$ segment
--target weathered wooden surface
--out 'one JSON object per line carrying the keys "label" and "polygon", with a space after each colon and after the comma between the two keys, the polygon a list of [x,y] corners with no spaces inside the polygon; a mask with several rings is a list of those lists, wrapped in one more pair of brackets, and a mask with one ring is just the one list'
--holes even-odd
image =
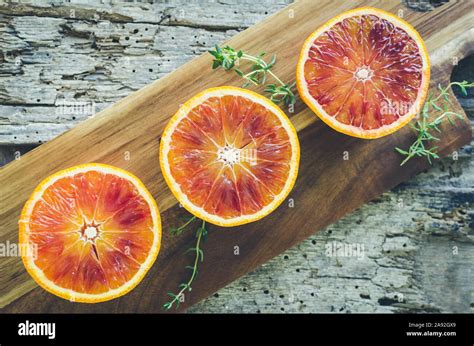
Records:
{"label": "weathered wooden surface", "polygon": [[[472,147],[466,147],[460,153],[458,160],[446,159],[434,168],[359,210],[249,275],[220,291],[217,295],[193,307],[191,311],[246,311],[250,312],[287,311],[381,311],[472,311],[474,275],[471,270],[474,254],[473,241],[473,206],[474,169],[471,159]],[[99,110],[155,79],[169,72],[189,59],[247,26],[286,4],[270,2],[264,3],[209,3],[204,11],[178,3],[153,5],[101,6],[70,4],[51,9],[37,8],[24,4],[0,9],[0,45],[2,49],[0,73],[0,142],[22,144],[48,140],[89,115],[61,115],[56,119],[50,115],[56,113],[55,103],[59,99],[93,101]],[[333,241],[365,244],[365,260],[343,257],[335,259],[325,256],[325,245]],[[453,246],[458,246],[458,254],[453,254]],[[460,79],[474,77],[461,74]],[[150,70],[143,69],[145,63]]]}

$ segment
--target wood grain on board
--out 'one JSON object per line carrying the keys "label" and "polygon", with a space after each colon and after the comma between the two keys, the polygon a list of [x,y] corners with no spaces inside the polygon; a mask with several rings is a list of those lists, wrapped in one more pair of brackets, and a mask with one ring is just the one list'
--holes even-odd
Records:
{"label": "wood grain on board", "polygon": [[[163,245],[157,261],[140,285],[126,296],[109,302],[92,305],[73,303],[57,298],[38,287],[25,271],[19,257],[0,258],[0,306],[4,312],[160,312],[168,291],[175,292],[179,283],[186,279],[188,271],[184,268],[192,258],[183,252],[194,243],[193,231],[172,239],[165,230],[180,223],[179,218],[186,215],[169,191],[162,178],[158,162],[159,137],[166,123],[182,103],[204,88],[222,85],[241,85],[241,80],[232,73],[210,70],[211,56],[204,55],[119,102],[69,131],[1,169],[0,242],[17,242],[17,222],[21,208],[35,187],[43,178],[60,169],[85,162],[103,162],[129,170],[142,180],[156,199],[162,213],[164,232]],[[388,137],[370,141],[353,138],[335,132],[322,123],[298,100],[294,113],[287,112],[298,130],[301,144],[301,166],[298,180],[290,197],[295,201],[294,209],[284,204],[268,217],[252,224],[228,229],[210,226],[210,234],[204,246],[205,260],[200,269],[199,276],[181,309],[188,307],[253,269],[370,200],[427,167],[424,160],[415,160],[403,167],[399,166],[400,156],[393,151],[394,146],[408,147],[415,135],[407,127]],[[231,39],[228,44],[253,53],[264,51],[279,55],[274,71],[284,80],[293,81],[298,53],[304,39],[323,22],[346,10],[363,5],[371,5],[396,13],[403,8],[404,18],[414,26],[425,40],[432,60],[432,87],[439,83],[447,84],[451,72],[453,57],[460,59],[473,49],[472,3],[468,1],[451,2],[431,12],[423,13],[409,11],[396,1],[349,1],[299,1]],[[444,126],[442,140],[439,145],[442,154],[448,154],[470,140],[472,132],[468,123],[458,122],[455,126]],[[463,111],[452,96],[455,111]],[[343,153],[348,151],[350,160],[343,160]],[[234,255],[234,246],[239,246],[239,256]],[[126,151],[132,159],[126,161]]]}

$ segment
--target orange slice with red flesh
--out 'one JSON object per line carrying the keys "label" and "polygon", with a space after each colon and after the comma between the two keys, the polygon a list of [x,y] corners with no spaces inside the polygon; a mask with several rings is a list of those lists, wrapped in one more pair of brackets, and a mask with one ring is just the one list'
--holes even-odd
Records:
{"label": "orange slice with red flesh", "polygon": [[430,63],[425,44],[415,29],[405,21],[390,13],[370,7],[364,7],[345,12],[327,22],[308,37],[303,46],[297,68],[297,85],[299,93],[304,102],[327,124],[338,131],[353,136],[363,138],[378,138],[394,132],[409,122],[420,111],[428,91],[430,75]]}
{"label": "orange slice with red flesh", "polygon": [[258,94],[244,89],[226,86],[206,90],[198,94],[185,103],[172,118],[163,133],[160,146],[160,162],[163,175],[172,192],[181,204],[194,215],[213,224],[230,227],[255,221],[271,213],[287,196],[295,183],[299,162],[299,144],[296,132],[289,119],[273,102]]}
{"label": "orange slice with red flesh", "polygon": [[22,258],[27,271],[40,286],[59,297],[73,301],[91,303],[106,301],[123,295],[133,289],[143,278],[157,257],[161,241],[161,222],[158,208],[153,198],[140,180],[128,172],[112,166],[101,164],[84,164],[60,171],[50,176],[40,183],[24,206],[19,223],[19,239],[22,246]]}

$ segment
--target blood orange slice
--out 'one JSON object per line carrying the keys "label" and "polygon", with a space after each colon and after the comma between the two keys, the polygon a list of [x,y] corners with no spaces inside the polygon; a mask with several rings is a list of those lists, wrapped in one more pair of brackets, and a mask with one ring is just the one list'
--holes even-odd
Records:
{"label": "blood orange slice", "polygon": [[161,224],[159,212],[155,201],[140,180],[131,174],[118,168],[101,164],[84,164],[60,171],[45,179],[35,190],[23,209],[19,223],[19,238],[22,245],[22,258],[28,272],[38,284],[51,293],[72,301],[92,303],[109,300],[125,294],[134,288],[141,280],[154,262],[159,251],[161,239]]}
{"label": "blood orange slice", "polygon": [[300,95],[306,104],[327,124],[338,131],[353,136],[363,138],[378,138],[394,132],[409,122],[421,109],[428,90],[430,74],[429,57],[423,41],[415,29],[406,22],[392,14],[375,8],[363,7],[346,12],[330,20],[309,36],[303,46],[297,68],[297,85]]}
{"label": "blood orange slice", "polygon": [[160,151],[160,164],[165,179],[173,193],[185,208],[193,214],[213,224],[224,226],[233,226],[258,220],[273,211],[284,200],[291,190],[296,179],[299,162],[299,144],[296,132],[286,115],[272,102],[257,93],[234,87],[220,87],[206,90],[195,96],[183,105],[169,122],[161,138]]}

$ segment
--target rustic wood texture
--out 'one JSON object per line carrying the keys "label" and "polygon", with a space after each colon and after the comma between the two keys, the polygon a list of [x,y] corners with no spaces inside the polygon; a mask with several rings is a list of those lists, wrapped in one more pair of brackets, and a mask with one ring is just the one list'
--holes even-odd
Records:
{"label": "rustic wood texture", "polygon": [[[231,232],[212,228],[210,239],[205,248],[207,256],[200,278],[206,285],[196,285],[185,305],[191,304],[208,295],[233,279],[243,274],[351,210],[425,167],[421,161],[404,169],[398,167],[399,157],[391,152],[385,155],[386,149],[401,143],[406,146],[412,138],[406,129],[391,138],[370,142],[357,140],[336,134],[321,124],[299,103],[296,115],[290,115],[301,131],[302,151],[302,171],[292,197],[296,204],[295,208],[280,208],[276,214],[258,223]],[[145,95],[156,95],[167,86],[174,86],[176,75],[191,75],[190,69],[208,66],[210,58],[204,57],[139,93],[131,96],[110,109],[88,121],[2,170],[2,177],[17,175],[26,166],[25,161],[42,162],[48,148],[54,151],[55,158],[64,154],[64,162],[58,161],[38,172],[31,172],[29,177],[18,179],[1,192],[10,191],[10,198],[18,200],[16,204],[4,203],[1,210],[2,221],[8,213],[11,219],[29,193],[35,184],[32,180],[39,179],[60,167],[74,163],[98,160],[118,165],[138,174],[150,188],[157,199],[164,214],[165,227],[175,222],[174,217],[182,213],[161,182],[158,168],[152,164],[156,157],[149,153],[156,153],[156,140],[163,125],[163,119],[158,119],[154,109],[147,113],[137,103],[130,106],[137,110],[132,120],[124,109],[134,102],[144,102]],[[138,289],[118,301],[91,307],[61,301],[37,288],[6,307],[5,311],[129,311],[158,311],[167,290],[173,290],[185,273],[182,269],[188,259],[180,254],[192,241],[192,234],[178,239],[164,238],[164,248],[155,267]],[[430,14],[408,13],[406,18],[415,25],[427,42],[434,64],[433,79],[445,83],[449,78],[451,56],[461,58],[471,50],[472,26],[463,26],[463,20],[472,8],[468,3],[446,5]],[[235,38],[232,44],[250,50],[263,49],[270,52],[277,51],[281,60],[276,71],[289,80],[293,78],[291,70],[294,63],[291,51],[323,18],[304,19],[305,11],[299,11],[296,3],[294,20],[312,21],[313,28],[296,27],[300,31],[292,44],[286,44],[284,39],[261,42],[262,24],[253,29],[256,40],[247,32]],[[93,124],[111,127],[124,126],[142,116],[148,120],[148,125],[135,125],[141,130],[150,129],[146,135],[117,138],[113,136],[105,143],[99,143],[105,150],[90,147],[86,137],[84,146],[76,142],[77,149],[93,151],[92,156],[71,155],[71,147],[67,143],[71,133],[100,140],[108,131],[88,131]],[[1,279],[5,289],[2,293],[3,305],[36,287],[26,275],[16,259],[1,259]],[[455,128],[445,128],[445,154],[467,141],[470,135],[470,128],[458,124]],[[162,118],[170,117],[173,107],[196,91],[187,83],[179,89],[188,88],[189,94],[174,102],[163,95],[156,103],[163,104],[159,112]],[[368,270],[364,279],[380,285],[380,292],[387,293],[381,283],[390,282],[388,271]],[[348,195],[357,194],[357,201],[344,202],[337,211],[323,205],[315,217],[312,206],[328,199],[347,201]],[[238,84],[238,80],[230,75],[220,72],[200,84],[212,85],[226,83]],[[344,185],[349,186],[357,174],[371,176],[371,186],[360,185],[341,195]],[[317,10],[328,18],[340,11],[355,5],[347,3],[336,9],[323,4]],[[449,25],[441,26],[442,31],[434,28],[428,19],[440,13]],[[381,305],[392,308],[393,296],[377,299]],[[342,164],[353,172],[334,180]],[[15,240],[15,229],[1,234],[1,240]],[[458,38],[447,52],[442,50],[450,37]],[[397,2],[382,4],[394,12],[401,7]],[[132,154],[132,162],[125,162],[122,158],[125,150]],[[346,149],[353,158],[346,162],[342,161],[342,154]],[[379,170],[380,165],[393,170],[395,177]],[[386,255],[373,263],[374,269],[388,259]],[[337,194],[328,187],[336,182],[341,184]],[[237,259],[233,254],[235,244],[242,249]],[[363,302],[367,294],[360,293],[361,306],[372,306]],[[288,13],[281,12],[279,23],[288,19]],[[324,172],[320,166],[320,162],[329,162]],[[308,267],[315,279],[319,275]],[[277,242],[273,232],[281,234]],[[272,245],[261,246],[268,239]],[[13,227],[15,220],[10,221],[7,227]],[[401,285],[406,276],[400,273]],[[147,143],[145,148],[139,148],[143,141]],[[250,303],[244,310],[253,310]],[[320,258],[327,264],[329,258]],[[342,276],[336,272],[335,279]],[[360,229],[368,229],[362,224]],[[350,265],[344,269],[351,271]]]}

